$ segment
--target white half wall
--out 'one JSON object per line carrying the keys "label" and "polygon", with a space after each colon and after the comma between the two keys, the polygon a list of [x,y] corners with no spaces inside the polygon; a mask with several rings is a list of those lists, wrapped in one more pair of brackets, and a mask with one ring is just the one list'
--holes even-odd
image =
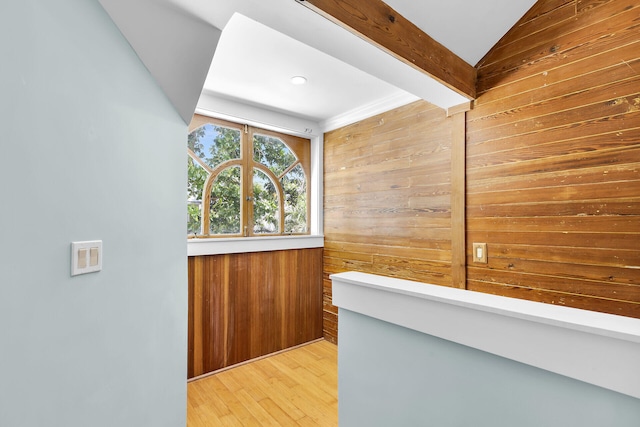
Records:
{"label": "white half wall", "polygon": [[539,368],[615,391],[640,400],[640,319],[626,317],[475,292],[356,272],[332,275],[334,305],[372,317]]}
{"label": "white half wall", "polygon": [[333,303],[339,307],[340,322],[338,363],[339,421],[341,427],[431,426],[452,427],[462,426],[521,427],[564,426],[599,427],[603,426],[636,427],[640,418],[640,320],[420,283],[360,273],[351,272],[333,275]]}

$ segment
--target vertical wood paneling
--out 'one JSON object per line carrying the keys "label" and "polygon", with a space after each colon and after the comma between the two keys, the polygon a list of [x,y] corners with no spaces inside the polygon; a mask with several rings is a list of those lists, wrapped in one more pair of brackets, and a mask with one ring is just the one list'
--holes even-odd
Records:
{"label": "vertical wood paneling", "polygon": [[[324,208],[325,234],[324,269],[324,337],[336,343],[338,325],[337,310],[332,304],[330,274],[347,271],[358,271],[443,285],[452,287],[452,200],[452,142],[455,124],[464,128],[464,113],[447,118],[444,110],[420,101],[325,134]],[[463,128],[458,147],[464,153]],[[464,165],[464,159],[458,158],[458,164]]]}
{"label": "vertical wood paneling", "polygon": [[451,165],[452,181],[452,198],[451,198],[452,210],[452,286],[464,289],[466,288],[466,224],[465,201],[466,190],[465,181],[465,152],[466,118],[465,113],[459,113],[452,118],[455,122],[452,134],[452,161]]}
{"label": "vertical wood paneling", "polygon": [[[635,317],[640,317],[640,144],[640,0],[540,0],[530,11],[491,51],[478,66],[478,99],[467,117],[467,287],[473,290]],[[488,243],[489,264],[472,264],[470,246],[475,241]]]}
{"label": "vertical wood paneling", "polygon": [[310,249],[189,257],[189,347],[188,374],[189,378],[271,353],[322,337],[322,248]]}

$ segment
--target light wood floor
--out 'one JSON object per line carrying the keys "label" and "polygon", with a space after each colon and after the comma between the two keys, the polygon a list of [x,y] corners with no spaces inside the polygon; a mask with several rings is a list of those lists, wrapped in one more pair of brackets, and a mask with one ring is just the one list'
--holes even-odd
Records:
{"label": "light wood floor", "polygon": [[188,383],[187,427],[214,426],[329,426],[333,427],[338,425],[337,412],[337,346],[326,341],[320,341],[224,371],[211,376]]}

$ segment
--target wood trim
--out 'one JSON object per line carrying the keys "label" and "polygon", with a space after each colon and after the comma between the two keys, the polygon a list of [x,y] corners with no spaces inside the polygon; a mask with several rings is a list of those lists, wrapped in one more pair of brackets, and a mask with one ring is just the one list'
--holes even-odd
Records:
{"label": "wood trim", "polygon": [[298,0],[298,2],[328,19],[368,41],[405,63],[430,76],[468,99],[474,99],[476,95],[476,70],[455,54],[432,38],[381,0]]}
{"label": "wood trim", "polygon": [[253,204],[253,200],[254,196],[253,191],[253,132],[246,124],[243,129],[242,140],[242,161],[243,159],[241,186],[242,190],[241,199],[241,208],[242,212],[241,223],[241,234],[246,237],[252,235],[254,225]]}
{"label": "wood trim", "polygon": [[465,177],[465,161],[466,145],[465,141],[466,127],[466,113],[462,112],[449,118],[455,122],[452,129],[451,182],[452,180],[451,199],[451,264],[452,286],[464,289],[466,288],[466,249],[465,234],[466,230],[465,197],[466,192]]}
{"label": "wood trim", "polygon": [[447,117],[451,117],[459,113],[463,113],[471,110],[472,108],[472,101],[469,101],[464,103],[447,108],[446,113]]}
{"label": "wood trim", "polygon": [[198,128],[204,126],[208,124],[214,124],[220,126],[236,129],[242,132],[243,128],[242,124],[216,118],[214,118],[198,114],[194,114],[191,123],[189,124],[188,131],[189,133]]}
{"label": "wood trim", "polygon": [[327,341],[323,338],[318,338],[313,340],[268,354],[225,367],[214,371],[209,372],[187,379],[187,383],[195,381],[204,379],[211,376],[242,366],[246,365],[268,358],[288,352],[294,350],[313,344],[320,342]]}

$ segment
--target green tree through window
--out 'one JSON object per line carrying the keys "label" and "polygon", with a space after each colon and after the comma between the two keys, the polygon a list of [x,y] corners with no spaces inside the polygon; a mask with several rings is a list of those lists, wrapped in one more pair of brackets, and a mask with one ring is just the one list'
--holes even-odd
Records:
{"label": "green tree through window", "polygon": [[196,115],[190,127],[192,131],[188,135],[187,233],[192,237],[241,236],[289,234],[308,234],[308,200],[309,140],[262,130]]}

